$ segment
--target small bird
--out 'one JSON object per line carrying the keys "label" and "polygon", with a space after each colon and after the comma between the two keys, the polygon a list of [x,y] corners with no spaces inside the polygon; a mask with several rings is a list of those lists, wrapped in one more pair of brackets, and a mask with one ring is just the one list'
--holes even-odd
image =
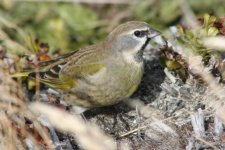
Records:
{"label": "small bird", "polygon": [[[160,32],[150,27],[148,23],[137,21],[131,21],[120,25],[116,28],[101,42],[70,53],[52,60],[40,63],[40,68],[39,73],[41,82],[49,86],[59,90],[61,94],[61,98],[69,104],[89,109],[90,108],[106,106],[115,104],[124,99],[132,95],[137,88],[142,78],[144,66],[143,57],[143,52],[150,40],[160,34]],[[34,79],[37,72],[25,72],[24,75]]]}

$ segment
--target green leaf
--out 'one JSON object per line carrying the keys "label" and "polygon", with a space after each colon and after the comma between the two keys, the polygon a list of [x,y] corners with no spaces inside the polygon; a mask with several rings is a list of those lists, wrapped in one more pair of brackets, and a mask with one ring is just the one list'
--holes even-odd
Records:
{"label": "green leaf", "polygon": [[168,60],[165,62],[168,69],[171,70],[180,68],[181,66],[178,62],[170,60]]}
{"label": "green leaf", "polygon": [[0,39],[0,44],[3,44],[4,42],[5,41]]}
{"label": "green leaf", "polygon": [[203,28],[204,28],[208,29],[209,27],[213,25],[213,24],[216,20],[216,17],[214,16],[210,16],[209,14],[205,14],[204,17],[204,21]]}
{"label": "green leaf", "polygon": [[184,31],[183,27],[180,25],[177,26],[178,32],[182,35],[186,34],[184,32]]}
{"label": "green leaf", "polygon": [[217,28],[213,27],[210,27],[208,30],[208,36],[216,36],[218,33],[219,32]]}
{"label": "green leaf", "polygon": [[166,61],[167,61],[169,60],[165,57],[159,57],[159,63],[162,67],[166,67]]}

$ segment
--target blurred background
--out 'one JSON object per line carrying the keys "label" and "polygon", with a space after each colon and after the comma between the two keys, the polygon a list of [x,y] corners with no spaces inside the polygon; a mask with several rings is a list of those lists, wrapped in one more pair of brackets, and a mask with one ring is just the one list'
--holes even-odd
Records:
{"label": "blurred background", "polygon": [[39,39],[40,41],[48,43],[50,53],[58,52],[61,54],[67,53],[69,51],[74,50],[89,44],[95,43],[103,38],[117,25],[128,20],[138,20],[147,22],[152,26],[166,33],[169,26],[176,25],[183,22],[182,17],[183,11],[182,13],[181,6],[187,2],[197,17],[202,17],[204,13],[208,13],[214,15],[219,18],[221,16],[225,14],[225,0],[219,0],[214,1],[210,0],[189,0],[185,1],[181,0],[140,0],[142,1],[134,0],[100,0],[96,1],[88,0],[0,0],[0,42],[8,46],[8,56],[12,53],[23,54],[32,49],[31,39]]}

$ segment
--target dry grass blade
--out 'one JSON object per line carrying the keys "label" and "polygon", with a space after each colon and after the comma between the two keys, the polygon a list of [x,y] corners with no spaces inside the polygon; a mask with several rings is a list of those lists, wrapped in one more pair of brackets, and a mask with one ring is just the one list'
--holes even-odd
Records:
{"label": "dry grass blade", "polygon": [[[34,149],[41,149],[45,148],[49,149],[53,149],[53,146],[48,134],[47,130],[45,130],[36,120],[35,122],[36,118],[35,115],[28,110],[30,109],[27,109],[26,105],[22,99],[18,98],[18,86],[1,68],[0,73],[0,109],[0,145],[0,149],[26,149],[28,146],[26,142],[28,139],[32,144]],[[28,120],[32,123],[28,124],[26,123],[26,120]],[[44,141],[41,143],[37,143],[41,140],[40,139]],[[35,135],[37,135],[41,138],[36,138],[38,137]],[[30,131],[32,130],[33,132]]]}
{"label": "dry grass blade", "polygon": [[129,131],[125,133],[120,135],[119,137],[121,138],[129,135],[137,132],[143,129],[149,128],[151,125],[159,124],[163,122],[167,121],[173,118],[174,117],[175,117],[174,115],[173,117],[169,117],[161,120],[156,120],[150,123],[151,124],[144,125]]}
{"label": "dry grass blade", "polygon": [[196,17],[192,10],[191,9],[187,1],[183,0],[181,0],[180,3],[181,10],[183,11],[184,17],[186,22],[188,26],[193,27],[197,27],[198,25],[198,23],[196,21]]}
{"label": "dry grass blade", "polygon": [[[224,87],[218,84],[214,77],[209,72],[204,66],[202,61],[202,57],[195,54],[192,49],[191,49],[179,44],[175,45],[180,51],[188,63],[189,64],[189,68],[195,73],[201,76],[204,81],[208,84],[208,86],[213,94],[218,98],[218,100],[214,100],[208,101],[206,102],[208,106],[214,108],[214,109],[225,125],[225,115],[224,102],[225,94],[224,96],[225,91]],[[183,14],[185,18],[189,18],[189,21],[186,23],[189,25],[193,28],[193,31],[198,28],[195,17],[192,15],[194,14],[187,3],[183,0],[182,0],[182,4],[186,4],[180,7],[182,9],[184,14]],[[213,46],[219,48],[225,47],[224,46],[224,38],[213,37],[213,38],[206,39],[203,43],[206,44],[207,41],[207,46]]]}
{"label": "dry grass blade", "polygon": [[[5,41],[5,43],[8,47],[9,48],[15,49],[19,49],[27,54],[31,54],[29,50],[27,48],[20,44],[10,39],[8,35],[0,28],[0,35],[1,39]],[[4,16],[0,14],[0,23],[4,26],[10,29],[11,27],[11,29],[15,29],[24,41],[25,42],[29,45],[28,39],[27,38],[27,34],[20,28],[15,24],[9,20],[7,20]]]}
{"label": "dry grass blade", "polygon": [[193,128],[194,131],[196,136],[199,137],[204,137],[205,135],[205,129],[204,118],[204,114],[202,110],[203,109],[198,109],[198,112],[192,115],[191,116],[191,120]]}
{"label": "dry grass blade", "polygon": [[89,150],[106,150],[104,149],[111,150],[115,150],[116,146],[113,140],[105,135],[102,131],[95,126],[90,124],[86,123],[77,116],[77,117],[59,109],[43,104],[39,103],[38,103],[34,103],[30,105],[30,109],[35,112],[38,112],[42,114],[47,117],[52,125],[56,128],[62,131],[74,134],[76,137],[78,141],[84,149]]}
{"label": "dry grass blade", "polygon": [[207,47],[215,49],[219,51],[220,50],[225,51],[225,37],[219,36],[215,37],[211,37],[203,39],[203,44]]}
{"label": "dry grass blade", "polygon": [[[8,117],[7,117],[5,113],[1,112],[0,115],[0,128],[1,132],[3,132],[1,136],[0,135],[0,140],[2,144],[0,144],[0,149],[16,149],[15,144],[15,142],[18,142],[15,137],[16,137],[16,133],[14,132],[12,127],[11,122]],[[20,144],[21,146],[21,143]]]}
{"label": "dry grass blade", "polygon": [[196,56],[191,50],[181,46],[181,45],[178,46],[182,49],[183,49],[184,54],[183,52],[185,58],[189,64],[189,66],[193,71],[195,73],[200,75],[207,84],[208,82],[208,86],[213,94],[218,98],[218,100],[208,101],[207,100],[207,105],[210,107],[214,108],[214,109],[219,115],[219,116],[225,125],[225,117],[224,100],[224,95],[225,91],[223,87],[217,83],[217,82],[215,79],[204,66],[202,62],[202,58],[200,56]]}
{"label": "dry grass blade", "polygon": [[208,142],[201,138],[197,136],[195,136],[195,138],[202,142],[211,147],[215,150],[220,150],[218,148],[213,145],[213,143]]}

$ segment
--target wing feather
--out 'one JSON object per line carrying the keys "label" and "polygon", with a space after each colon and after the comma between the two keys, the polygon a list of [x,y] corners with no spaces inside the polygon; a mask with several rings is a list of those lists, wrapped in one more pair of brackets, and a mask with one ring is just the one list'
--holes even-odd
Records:
{"label": "wing feather", "polygon": [[[54,88],[63,89],[69,89],[74,86],[75,86],[77,80],[80,79],[85,76],[90,75],[91,75],[97,72],[105,66],[96,56],[91,54],[95,51],[94,47],[89,47],[91,48],[81,51],[76,51],[66,55],[59,57],[56,59],[41,63],[41,68],[39,73],[39,77],[40,81],[41,82],[50,86]],[[29,74],[30,79],[31,78],[36,78],[36,74],[37,73],[33,72]]]}

